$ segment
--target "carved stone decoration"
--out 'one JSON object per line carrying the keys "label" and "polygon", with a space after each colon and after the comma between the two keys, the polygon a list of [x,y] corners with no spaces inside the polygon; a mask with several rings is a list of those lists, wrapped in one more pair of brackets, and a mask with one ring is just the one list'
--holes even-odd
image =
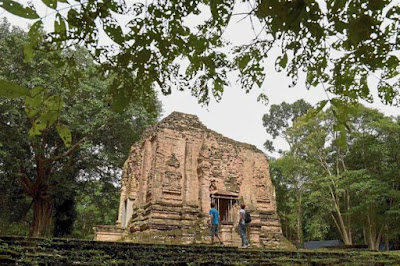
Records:
{"label": "carved stone decoration", "polygon": [[178,160],[175,156],[175,154],[172,154],[170,158],[169,159],[166,164],[167,164],[167,166],[175,168],[179,168],[180,164]]}
{"label": "carved stone decoration", "polygon": [[174,153],[172,153],[166,163],[166,169],[164,173],[163,184],[163,192],[178,194],[181,194],[182,186],[182,174],[180,171],[179,166],[180,168],[180,163],[176,157]]}
{"label": "carved stone decoration", "polygon": [[[211,201],[215,203],[220,213],[221,222],[220,235],[225,245],[240,246],[240,238],[235,230],[238,220],[240,203],[246,203],[246,208],[252,212],[252,222],[250,226],[250,240],[252,245],[269,248],[293,247],[283,237],[276,209],[274,190],[269,174],[268,161],[264,153],[252,145],[241,143],[225,137],[205,127],[196,116],[174,112],[153,127],[147,130],[141,140],[134,144],[123,170],[119,214],[115,232],[120,232],[124,240],[143,243],[152,243],[156,242],[181,244],[188,243],[210,243],[209,230],[206,225]],[[96,239],[107,240],[108,231],[103,231],[100,226],[96,231]]]}
{"label": "carved stone decoration", "polygon": [[209,188],[209,191],[213,191],[217,190],[216,181],[215,180],[211,180]]}
{"label": "carved stone decoration", "polygon": [[256,187],[257,202],[268,203],[270,202],[270,199],[267,186],[264,184],[257,184]]}
{"label": "carved stone decoration", "polygon": [[177,192],[181,191],[182,187],[181,182],[182,177],[181,173],[172,171],[165,171],[164,175],[163,190],[163,191],[172,192]]}

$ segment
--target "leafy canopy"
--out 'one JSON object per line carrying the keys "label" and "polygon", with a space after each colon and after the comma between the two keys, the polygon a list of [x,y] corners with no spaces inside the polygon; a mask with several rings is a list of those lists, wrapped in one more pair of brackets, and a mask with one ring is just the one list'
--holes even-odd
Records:
{"label": "leafy canopy", "polygon": [[[161,108],[156,97],[152,97],[153,105],[158,107],[152,112],[148,112],[141,104],[129,105],[123,113],[117,113],[111,110],[110,105],[111,100],[108,94],[108,84],[112,82],[112,75],[104,76],[85,49],[81,48],[70,49],[64,52],[56,51],[49,53],[37,50],[37,55],[28,62],[24,62],[24,47],[29,37],[21,30],[3,22],[0,27],[0,80],[17,85],[23,93],[14,97],[0,97],[0,176],[1,198],[0,205],[3,211],[0,215],[0,219],[4,224],[0,231],[21,233],[29,225],[27,221],[32,215],[27,211],[33,206],[30,202],[44,198],[52,204],[49,217],[40,216],[40,211],[33,207],[33,217],[41,217],[40,224],[49,224],[53,215],[54,232],[57,237],[71,232],[73,220],[76,216],[75,207],[82,204],[80,196],[77,192],[90,187],[93,179],[99,184],[101,196],[109,199],[119,192],[114,186],[118,180],[121,167],[129,152],[130,145],[139,139],[146,128],[156,122]],[[56,56],[65,60],[74,67],[65,67],[61,73],[52,60]],[[99,219],[109,216],[115,205],[103,211],[106,215],[92,218]],[[72,81],[77,87],[70,88],[70,81],[75,76],[75,70],[81,77]],[[84,230],[85,225],[80,223],[75,226],[75,231]],[[79,216],[86,214],[84,209],[77,208]],[[93,200],[93,206],[99,209],[105,209]],[[42,118],[50,119],[44,126]],[[24,221],[21,227],[14,221]],[[30,226],[38,224],[32,219]],[[116,204],[113,197],[110,203]],[[111,191],[109,195],[105,194],[107,190]]]}
{"label": "leafy canopy", "polygon": [[[336,238],[340,236],[345,244],[368,243],[370,249],[377,249],[383,236],[388,240],[399,238],[399,208],[398,203],[400,195],[398,174],[400,170],[399,157],[400,130],[399,118],[388,117],[376,110],[367,108],[359,104],[354,104],[348,111],[348,120],[345,139],[346,147],[342,145],[342,132],[337,130],[337,119],[330,110],[337,108],[334,106],[315,115],[308,115],[313,109],[309,109],[308,114],[297,117],[293,124],[278,124],[280,129],[279,133],[291,142],[290,149],[282,154],[282,157],[271,162],[271,176],[277,189],[277,207],[282,221],[284,233],[288,238],[300,240],[303,233],[305,240]],[[274,107],[275,120],[281,117],[281,121],[289,121],[293,114],[289,104],[283,103]],[[271,135],[276,128],[266,125],[268,131]]]}
{"label": "leafy canopy", "polygon": [[[400,7],[388,0],[301,0],[285,1],[251,0],[236,1],[230,0],[199,0],[195,1],[169,0],[156,0],[147,2],[115,0],[103,1],[41,0],[56,16],[41,17],[32,5],[23,5],[11,0],[2,0],[1,7],[11,13],[34,22],[29,31],[30,42],[25,48],[26,60],[32,59],[35,50],[39,45],[44,49],[64,49],[71,45],[79,44],[89,48],[95,60],[100,63],[105,73],[117,73],[110,89],[116,109],[122,110],[132,99],[145,101],[153,94],[152,85],[157,84],[164,94],[170,94],[172,88],[190,89],[201,103],[208,103],[211,97],[220,98],[227,85],[226,72],[234,69],[239,71],[239,78],[244,89],[248,91],[255,85],[261,87],[265,78],[264,62],[271,53],[271,47],[278,47],[281,51],[275,62],[276,71],[285,71],[292,80],[294,85],[298,82],[299,72],[306,72],[306,87],[323,85],[325,90],[346,101],[357,101],[361,99],[372,102],[371,88],[367,81],[371,78],[377,79],[378,95],[384,104],[399,104],[399,53]],[[250,20],[259,31],[249,43],[231,48],[223,39],[224,30],[239,16],[243,24]],[[54,23],[53,29],[43,39],[38,33],[45,19]],[[3,83],[1,91],[14,90],[13,95],[21,93],[20,88]],[[113,41],[113,45],[103,45],[99,40],[104,33]],[[205,19],[195,27],[190,27],[188,22],[198,16]],[[230,47],[233,55],[229,56],[222,48]],[[233,10],[245,10],[238,13]],[[188,65],[180,64],[184,60]]]}

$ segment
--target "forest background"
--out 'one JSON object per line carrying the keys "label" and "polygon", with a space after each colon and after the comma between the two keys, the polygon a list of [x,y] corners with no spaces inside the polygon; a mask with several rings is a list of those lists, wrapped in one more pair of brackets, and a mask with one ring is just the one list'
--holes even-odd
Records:
{"label": "forest background", "polygon": [[[300,69],[306,72],[305,85],[323,88],[328,97],[317,104],[313,112],[305,101],[271,106],[269,113],[264,116],[264,126],[272,137],[287,141],[288,151],[275,151],[281,158],[271,161],[271,173],[278,190],[278,206],[285,235],[290,239],[300,242],[311,239],[341,238],[345,244],[366,243],[374,250],[383,239],[387,242],[399,239],[396,225],[399,157],[395,149],[398,136],[398,118],[386,117],[377,111],[362,107],[357,102],[374,102],[369,76],[378,76],[377,95],[387,105],[398,105],[398,24],[399,8],[390,1],[372,1],[368,6],[358,1],[323,2],[319,1],[264,2],[248,1],[250,8],[244,16],[260,21],[260,33],[251,43],[237,47],[235,58],[228,58],[218,49],[228,44],[220,38],[231,18],[237,15],[232,1],[191,3],[167,1],[145,6],[137,4],[127,12],[120,1],[89,1],[66,6],[67,14],[60,7],[67,1],[41,1],[53,11],[53,18],[37,16],[34,6],[23,6],[14,1],[2,1],[2,7],[10,13],[35,21],[27,35],[3,22],[2,27],[3,69],[1,74],[2,104],[2,168],[4,195],[1,207],[8,208],[2,226],[33,235],[44,235],[90,237],[90,222],[96,213],[105,224],[114,219],[105,213],[104,204],[111,203],[105,195],[119,194],[114,184],[132,141],[138,138],[145,127],[156,122],[161,110],[154,88],[160,86],[163,94],[171,94],[171,86],[190,90],[200,103],[207,104],[212,98],[220,100],[226,84],[227,67],[238,70],[242,86],[247,93],[255,86],[261,86],[265,77],[263,62],[277,42],[282,54],[276,58],[275,69],[285,71],[295,86]],[[204,6],[211,9],[211,18],[198,26],[198,34],[191,34],[192,28],[185,27],[184,18],[189,14],[199,14]],[[130,32],[123,31],[113,16],[131,11]],[[111,54],[115,47],[100,46],[97,39],[104,33],[119,47],[120,54]],[[182,76],[173,60],[186,56],[192,64],[186,67],[186,77]],[[93,211],[85,221],[75,223],[76,233],[71,225],[77,211],[81,219],[86,211]],[[54,22],[54,28],[47,33],[40,29],[46,19]],[[268,140],[265,147],[272,153],[274,147]],[[106,130],[119,125],[121,130],[116,132]],[[102,31],[98,30],[97,18],[102,22]],[[259,100],[268,100],[265,94],[259,94]],[[15,208],[14,203],[18,203],[26,208]],[[366,23],[372,27],[358,27]],[[88,51],[76,46],[86,46]],[[164,25],[163,31],[156,25]]]}

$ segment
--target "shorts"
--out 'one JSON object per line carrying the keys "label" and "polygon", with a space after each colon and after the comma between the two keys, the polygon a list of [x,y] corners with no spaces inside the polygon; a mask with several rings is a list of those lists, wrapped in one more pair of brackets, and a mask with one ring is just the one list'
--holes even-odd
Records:
{"label": "shorts", "polygon": [[212,224],[210,230],[211,236],[218,236],[218,224]]}

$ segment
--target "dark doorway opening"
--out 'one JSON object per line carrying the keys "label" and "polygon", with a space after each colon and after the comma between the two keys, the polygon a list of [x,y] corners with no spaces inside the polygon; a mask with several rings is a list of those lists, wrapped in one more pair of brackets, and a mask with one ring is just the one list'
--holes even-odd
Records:
{"label": "dark doorway opening", "polygon": [[238,201],[238,197],[233,195],[214,194],[210,195],[210,196],[212,200],[215,204],[220,216],[220,219],[222,223],[233,223],[233,207]]}

